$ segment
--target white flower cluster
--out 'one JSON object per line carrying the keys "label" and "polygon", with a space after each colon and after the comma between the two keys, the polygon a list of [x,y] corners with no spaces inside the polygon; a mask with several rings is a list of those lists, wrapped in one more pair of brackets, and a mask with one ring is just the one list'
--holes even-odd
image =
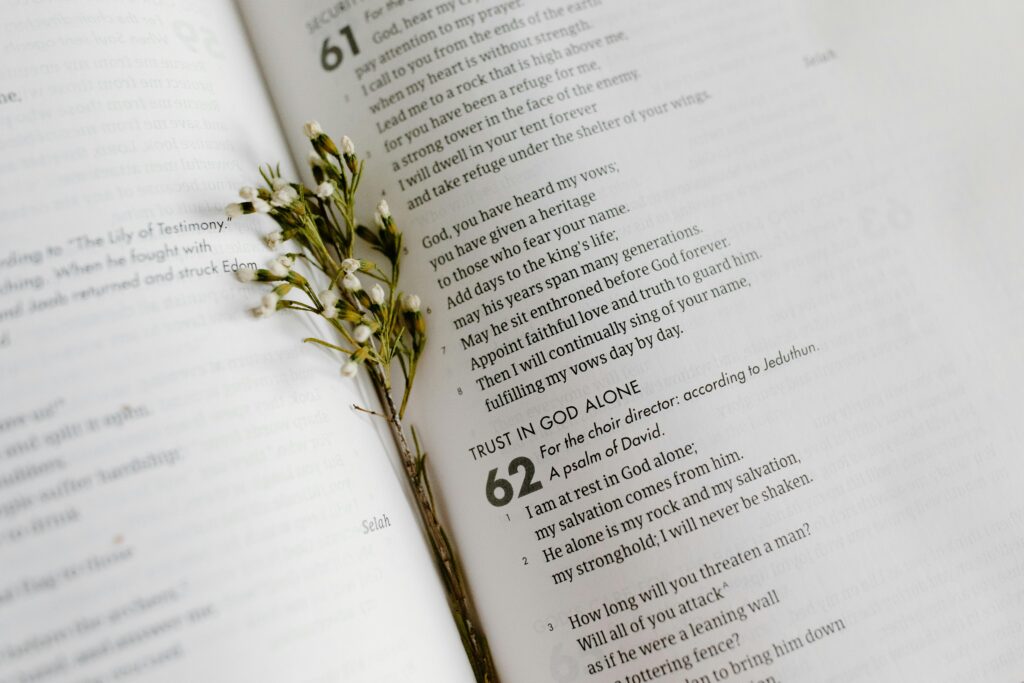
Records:
{"label": "white flower cluster", "polygon": [[[384,344],[384,335],[401,334],[408,328],[416,339],[423,322],[419,317],[421,302],[417,295],[406,293],[400,297],[397,311],[388,310],[390,292],[377,282],[364,294],[359,274],[364,265],[359,259],[348,257],[341,261],[338,287],[331,286],[314,295],[307,280],[292,269],[301,254],[276,255],[264,268],[242,267],[235,272],[240,282],[276,283],[274,290],[263,295],[257,306],[251,309],[254,317],[265,318],[282,308],[308,311],[321,316],[337,327],[344,324],[343,336],[356,347],[341,365],[340,374],[349,379],[357,375],[361,364],[377,357],[379,350],[372,345],[376,329]],[[269,250],[276,251],[292,238],[303,245],[306,238],[293,227],[296,221],[308,220],[308,214],[324,210],[312,198],[314,194],[319,200],[348,203],[358,181],[361,165],[355,155],[356,147],[348,136],[340,139],[340,153],[318,122],[309,120],[303,127],[304,134],[311,140],[315,152],[310,154],[308,161],[317,183],[313,191],[279,177],[276,171],[269,171],[263,176],[270,187],[242,186],[238,193],[240,200],[225,207],[227,215],[233,218],[249,213],[270,214],[281,227],[266,234],[262,238]],[[381,198],[373,214],[385,240],[398,234],[387,201]],[[283,298],[293,289],[305,291],[315,306]],[[340,170],[331,163],[330,156],[341,157],[345,160]],[[346,183],[345,167],[356,181],[351,187]],[[371,265],[366,265],[367,277],[375,277]]]}

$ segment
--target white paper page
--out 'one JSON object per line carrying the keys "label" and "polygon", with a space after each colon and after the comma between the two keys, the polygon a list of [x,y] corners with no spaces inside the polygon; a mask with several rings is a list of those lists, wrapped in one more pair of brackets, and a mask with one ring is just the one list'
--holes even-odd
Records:
{"label": "white paper page", "polygon": [[301,122],[311,117],[368,151],[367,199],[384,190],[411,249],[404,273],[429,307],[430,342],[410,411],[426,442],[504,681],[904,681],[1018,680],[1024,667],[1020,584],[1022,359],[1022,178],[1021,10],[1015,3],[768,3],[575,1],[294,3],[242,2],[293,150],[302,150]]}
{"label": "white paper page", "polygon": [[223,207],[263,161],[282,159],[285,149],[236,10],[231,2],[128,3],[93,2],[3,3],[0,12],[0,388],[0,681],[405,681],[424,674],[436,680],[471,679],[429,557],[375,426],[349,406],[371,400],[338,375],[336,363],[299,342],[311,330],[283,316],[256,322],[248,312],[260,292],[236,282],[230,272],[237,263],[261,263],[270,257],[256,236],[269,228],[254,220],[225,221]]}

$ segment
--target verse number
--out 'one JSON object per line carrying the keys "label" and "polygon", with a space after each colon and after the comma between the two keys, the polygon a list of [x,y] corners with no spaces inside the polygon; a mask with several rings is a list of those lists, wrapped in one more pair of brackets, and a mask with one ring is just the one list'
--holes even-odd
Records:
{"label": "verse number", "polygon": [[[329,36],[323,40],[320,59],[322,68],[326,71],[333,71],[339,67],[343,63],[344,53],[342,48],[331,44]],[[353,56],[358,55],[360,51],[352,31],[351,26],[346,26],[337,32],[346,39],[350,51]]]}
{"label": "verse number", "polygon": [[[502,507],[511,502],[516,496],[514,488],[510,481],[498,476],[498,468],[494,468],[489,472],[485,489],[488,502],[495,507]],[[534,481],[535,467],[532,461],[528,457],[520,456],[510,460],[508,467],[508,475],[515,476],[521,469],[525,472],[518,493],[518,497],[523,497],[541,489],[543,483]]]}

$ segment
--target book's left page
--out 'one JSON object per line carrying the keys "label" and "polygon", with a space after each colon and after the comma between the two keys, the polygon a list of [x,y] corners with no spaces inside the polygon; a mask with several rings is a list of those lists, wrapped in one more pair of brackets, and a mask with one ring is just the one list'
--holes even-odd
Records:
{"label": "book's left page", "polygon": [[148,3],[47,1],[0,4],[0,542],[0,681],[338,681],[472,680],[439,584],[373,418],[352,411],[351,405],[369,400],[356,384],[341,378],[329,357],[301,344],[300,334],[277,318],[255,322],[247,312],[257,294],[230,276],[239,265],[266,261],[257,221],[227,221],[222,208],[261,161],[289,158],[235,8],[229,0]]}

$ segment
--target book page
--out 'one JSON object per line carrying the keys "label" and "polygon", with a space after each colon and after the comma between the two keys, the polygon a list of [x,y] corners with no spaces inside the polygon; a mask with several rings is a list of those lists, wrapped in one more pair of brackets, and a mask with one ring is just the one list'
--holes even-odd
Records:
{"label": "book page", "polygon": [[256,288],[236,282],[232,270],[271,258],[256,236],[270,228],[254,219],[227,221],[223,208],[265,159],[282,159],[285,148],[236,10],[231,2],[130,3],[94,0],[82,2],[4,3],[0,25],[0,445],[0,681],[407,681],[418,675],[452,681],[472,679],[428,554],[375,424],[350,408],[372,398],[339,376],[336,362],[299,342],[310,330],[281,315],[259,322],[248,313],[260,296]]}
{"label": "book page", "polygon": [[411,405],[505,681],[978,681],[1017,680],[1022,670],[1021,506],[1022,304],[1022,178],[1021,8],[1011,3],[786,3],[372,0],[365,2],[241,2],[294,154],[304,156],[300,124],[310,117],[368,151],[367,207],[384,191],[410,249],[406,274],[427,308],[431,342]]}

